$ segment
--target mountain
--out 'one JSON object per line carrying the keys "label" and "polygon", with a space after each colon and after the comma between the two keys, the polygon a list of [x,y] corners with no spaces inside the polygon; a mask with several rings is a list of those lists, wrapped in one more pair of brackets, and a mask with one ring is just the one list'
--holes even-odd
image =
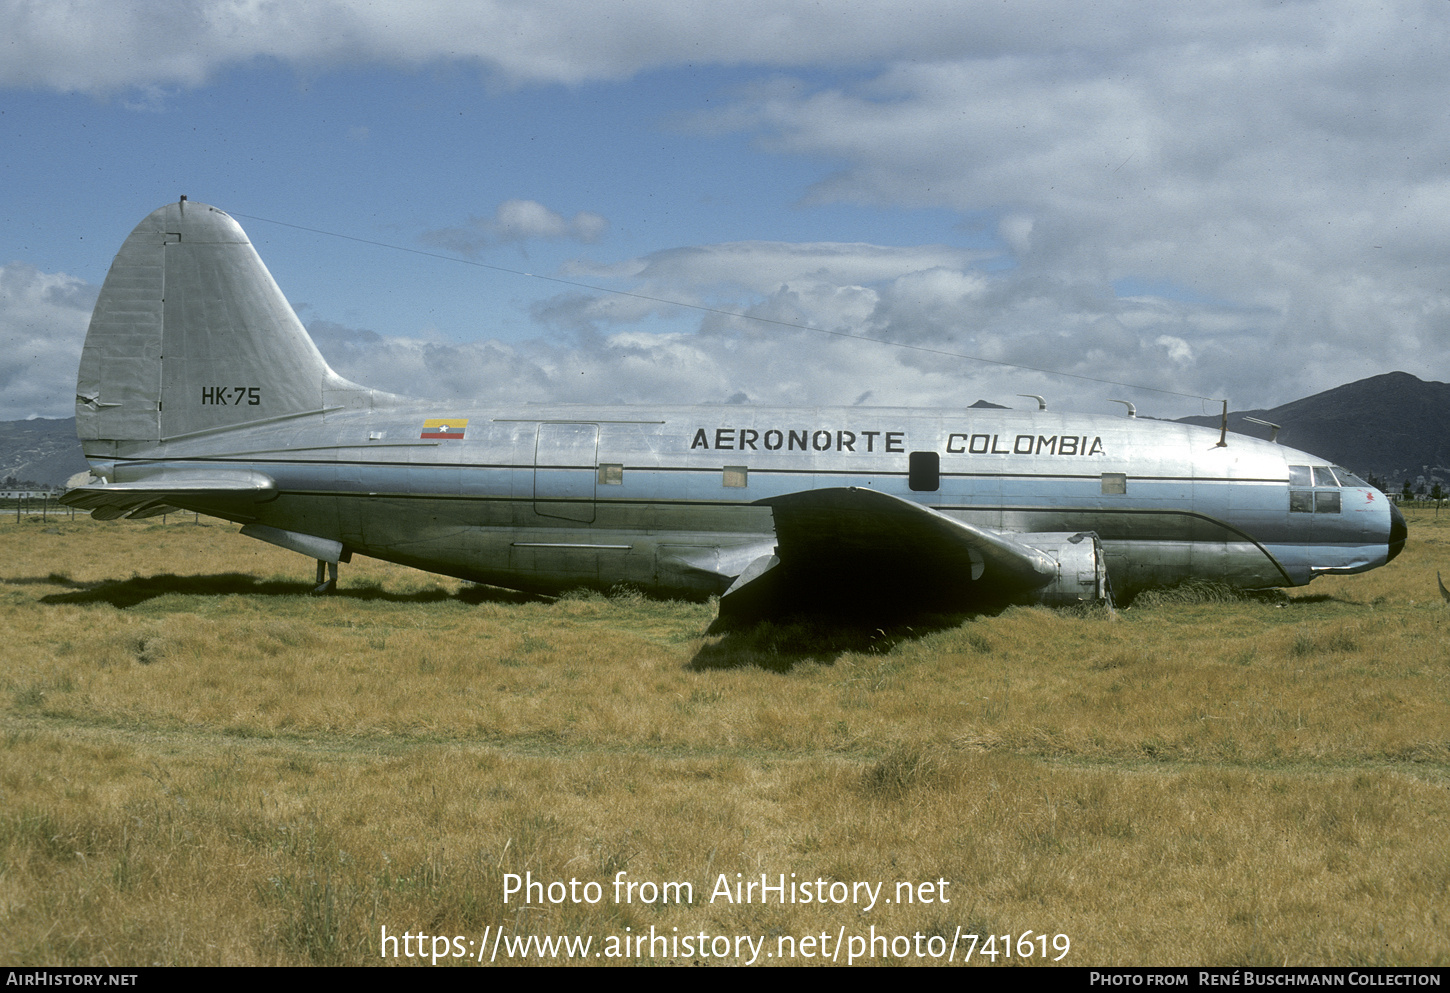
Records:
{"label": "mountain", "polygon": [[[1282,425],[1278,440],[1286,446],[1317,455],[1364,476],[1371,474],[1386,481],[1395,490],[1407,479],[1413,483],[1419,478],[1450,480],[1450,383],[1423,381],[1405,372],[1394,372],[1364,379],[1270,409],[1237,411],[1229,413],[1229,431],[1262,438],[1269,437],[1270,428],[1245,422],[1247,416]],[[1181,418],[1185,422],[1218,428],[1220,417],[1210,415]]]}
{"label": "mountain", "polygon": [[[1230,412],[1229,430],[1256,437],[1267,437],[1270,429],[1243,420],[1253,416],[1282,426],[1280,443],[1323,457],[1362,475],[1374,474],[1396,490],[1407,479],[1450,481],[1450,383],[1426,382],[1404,372],[1394,372],[1351,383],[1271,409]],[[45,485],[63,485],[69,476],[88,467],[76,439],[74,418],[0,422],[0,484],[8,477]],[[1213,415],[1182,418],[1186,422],[1218,428],[1221,419]],[[980,401],[972,406],[997,406]]]}
{"label": "mountain", "polygon": [[32,483],[42,486],[62,486],[70,476],[88,468],[77,438],[74,417],[63,419],[36,419],[0,422],[0,486],[12,477],[19,483]]}

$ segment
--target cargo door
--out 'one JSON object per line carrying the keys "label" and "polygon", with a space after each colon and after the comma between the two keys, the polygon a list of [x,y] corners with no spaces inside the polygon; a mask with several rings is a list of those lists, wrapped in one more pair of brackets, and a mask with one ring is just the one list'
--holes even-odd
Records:
{"label": "cargo door", "polygon": [[595,489],[597,478],[598,425],[593,423],[560,422],[539,424],[537,436],[534,475],[534,511],[541,516],[583,523],[592,523],[595,516]]}

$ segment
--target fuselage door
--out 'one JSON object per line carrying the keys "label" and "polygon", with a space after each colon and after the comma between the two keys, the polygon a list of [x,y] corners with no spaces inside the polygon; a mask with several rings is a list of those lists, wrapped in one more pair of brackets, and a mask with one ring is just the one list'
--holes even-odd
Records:
{"label": "fuselage door", "polygon": [[595,489],[597,474],[598,425],[591,423],[540,423],[537,434],[534,481],[535,512],[539,515],[584,523],[592,523],[595,515]]}

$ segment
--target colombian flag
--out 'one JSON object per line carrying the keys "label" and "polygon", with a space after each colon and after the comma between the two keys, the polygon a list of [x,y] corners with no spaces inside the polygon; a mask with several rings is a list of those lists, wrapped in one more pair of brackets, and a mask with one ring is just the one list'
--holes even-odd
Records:
{"label": "colombian flag", "polygon": [[458,419],[425,419],[419,439],[442,440],[460,440],[464,439],[468,418]]}

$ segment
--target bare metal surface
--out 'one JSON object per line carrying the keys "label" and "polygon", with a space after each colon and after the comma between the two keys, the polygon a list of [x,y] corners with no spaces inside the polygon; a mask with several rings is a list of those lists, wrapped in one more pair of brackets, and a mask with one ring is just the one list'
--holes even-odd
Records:
{"label": "bare metal surface", "polygon": [[1291,511],[1290,466],[1324,467],[1327,461],[1259,439],[1144,418],[998,409],[527,406],[410,400],[349,383],[327,366],[236,221],[217,209],[188,201],[154,211],[125,241],[100,294],[82,356],[77,388],[78,432],[93,468],[62,499],[102,516],[140,516],[180,507],[237,521],[250,533],[328,563],[360,553],[476,581],[538,592],[629,584],[663,595],[755,600],[762,609],[801,586],[827,596],[943,596],[965,605],[985,598],[1076,603],[1197,578],[1245,588],[1300,585],[1320,574],[1364,571],[1385,563],[1404,543],[1385,496],[1368,486],[1317,484],[1333,475],[1305,472]]}

